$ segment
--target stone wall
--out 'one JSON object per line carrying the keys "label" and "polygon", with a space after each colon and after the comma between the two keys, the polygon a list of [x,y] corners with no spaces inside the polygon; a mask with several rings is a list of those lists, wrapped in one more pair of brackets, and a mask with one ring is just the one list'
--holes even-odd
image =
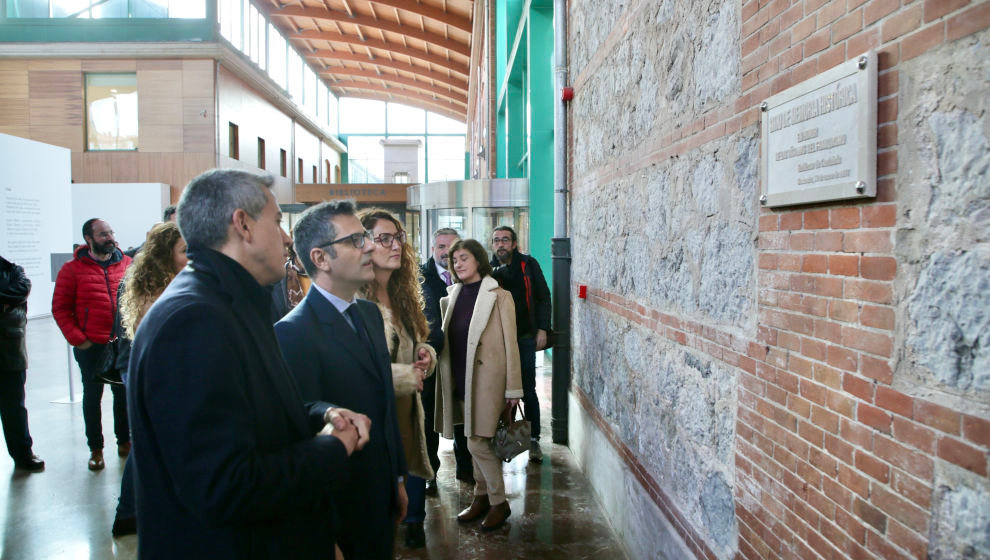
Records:
{"label": "stone wall", "polygon": [[[619,463],[627,470],[615,480],[636,480],[655,507],[621,511],[628,490],[617,485],[595,485],[631,553],[676,557],[676,547],[654,547],[629,521],[640,516],[644,526],[667,528],[698,558],[925,558],[990,557],[990,488],[987,477],[990,420],[990,123],[986,113],[990,102],[990,2],[865,0],[735,0],[590,2],[568,2],[569,74],[577,96],[568,106],[573,283],[588,286],[589,297],[573,304],[573,414],[583,428],[572,431],[580,462],[595,481]],[[759,105],[764,99],[870,49],[879,51],[877,198],[772,210],[759,207]],[[588,444],[608,441],[610,449],[587,454]]]}

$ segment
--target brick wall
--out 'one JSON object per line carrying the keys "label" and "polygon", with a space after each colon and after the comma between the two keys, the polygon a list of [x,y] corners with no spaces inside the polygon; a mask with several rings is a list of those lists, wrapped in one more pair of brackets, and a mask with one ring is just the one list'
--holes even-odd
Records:
{"label": "brick wall", "polygon": [[[953,527],[934,528],[938,473],[958,473],[986,494],[990,432],[986,394],[915,390],[904,338],[905,304],[913,281],[901,270],[909,260],[898,248],[908,205],[898,197],[904,157],[919,158],[919,153],[899,151],[909,130],[898,130],[900,90],[907,63],[935,49],[949,49],[990,25],[990,2],[955,0],[750,0],[740,3],[739,90],[725,102],[699,112],[670,116],[671,127],[657,126],[649,137],[623,154],[569,176],[576,202],[575,221],[590,217],[580,207],[581,197],[618,179],[706,149],[723,138],[755,130],[762,100],[871,49],[879,51],[877,197],[871,201],[759,210],[756,229],[756,327],[727,325],[672,307],[654,304],[618,286],[575,274],[574,284],[590,284],[589,296],[577,313],[596,308],[665,340],[733,367],[738,379],[735,448],[735,510],[738,527],[737,552],[742,558],[903,558],[952,557],[951,546],[932,552],[932,540]],[[718,556],[702,526],[689,520],[664,494],[664,485],[641,462],[600,404],[579,381],[574,390],[583,406],[608,435],[628,465],[698,558]],[[579,103],[582,87],[601,71],[608,52],[624,42],[631,20],[657,8],[654,2],[632,2],[582,68],[571,68]],[[976,543],[969,554],[985,554],[986,506],[976,506],[976,533],[959,537]],[[948,523],[961,532],[967,524],[950,516]],[[568,147],[573,158],[576,138],[571,138]],[[576,355],[582,353],[579,325]],[[986,183],[985,173],[972,178]]]}

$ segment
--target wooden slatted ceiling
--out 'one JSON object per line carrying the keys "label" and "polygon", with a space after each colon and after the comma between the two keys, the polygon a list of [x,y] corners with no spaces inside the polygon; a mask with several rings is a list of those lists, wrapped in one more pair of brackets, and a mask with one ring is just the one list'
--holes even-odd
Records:
{"label": "wooden slatted ceiling", "polygon": [[306,61],[336,95],[398,102],[434,111],[462,122],[466,121],[473,0],[269,0],[268,11],[271,20],[303,55]]}

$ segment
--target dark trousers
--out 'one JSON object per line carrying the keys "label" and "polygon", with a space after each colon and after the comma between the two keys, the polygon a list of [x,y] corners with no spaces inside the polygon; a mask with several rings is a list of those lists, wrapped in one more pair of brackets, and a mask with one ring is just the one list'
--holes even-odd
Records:
{"label": "dark trousers", "polygon": [[523,389],[523,396],[524,412],[531,425],[531,438],[537,441],[540,437],[540,408],[535,386],[536,378],[535,339],[530,337],[524,337],[518,339],[521,368],[521,377]]}
{"label": "dark trousers", "polygon": [[468,443],[464,431],[464,424],[458,424],[454,426],[454,452],[456,464],[456,473],[459,475],[468,475],[472,478],[474,473],[473,459],[468,447]]}
{"label": "dark trousers", "polygon": [[0,371],[0,419],[8,452],[15,461],[24,461],[31,457],[33,441],[29,433],[28,416],[25,406],[25,393],[26,371]]}
{"label": "dark trousers", "polygon": [[403,522],[408,524],[411,523],[423,523],[425,519],[425,479],[411,475],[408,475],[405,479],[405,486],[408,498],[407,515]]}
{"label": "dark trousers", "polygon": [[441,463],[438,455],[439,439],[439,435],[435,430],[435,423],[434,419],[435,409],[435,390],[437,373],[424,380],[424,387],[421,393],[421,398],[425,416],[424,421],[424,425],[428,458],[432,468],[435,474],[439,470]]}
{"label": "dark trousers", "polygon": [[[102,361],[105,345],[94,345],[84,351],[74,347],[73,352],[79,366],[82,375],[83,391],[83,412],[87,444],[91,450],[102,450],[104,446],[101,403],[105,385],[97,377],[98,370],[102,365]],[[114,431],[118,445],[130,441],[125,392],[123,385],[111,385],[113,400]]]}
{"label": "dark trousers", "polygon": [[116,514],[117,518],[124,519],[136,517],[135,500],[135,485],[133,461],[129,456],[125,463],[122,476],[120,494]]}

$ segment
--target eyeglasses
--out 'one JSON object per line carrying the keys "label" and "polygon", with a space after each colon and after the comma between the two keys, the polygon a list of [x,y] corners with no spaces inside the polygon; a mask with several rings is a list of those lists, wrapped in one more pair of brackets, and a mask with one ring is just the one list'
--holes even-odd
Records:
{"label": "eyeglasses", "polygon": [[364,247],[367,241],[375,239],[369,231],[362,231],[364,232],[351,234],[329,242],[317,245],[318,248],[326,247],[349,240],[353,243],[354,248],[360,249]]}
{"label": "eyeglasses", "polygon": [[383,247],[388,248],[392,246],[395,239],[401,244],[404,244],[406,240],[406,236],[405,232],[399,232],[395,234],[384,233],[375,238],[374,241]]}
{"label": "eyeglasses", "polygon": [[493,243],[509,243],[513,240],[512,239],[511,237],[496,237],[492,239]]}

